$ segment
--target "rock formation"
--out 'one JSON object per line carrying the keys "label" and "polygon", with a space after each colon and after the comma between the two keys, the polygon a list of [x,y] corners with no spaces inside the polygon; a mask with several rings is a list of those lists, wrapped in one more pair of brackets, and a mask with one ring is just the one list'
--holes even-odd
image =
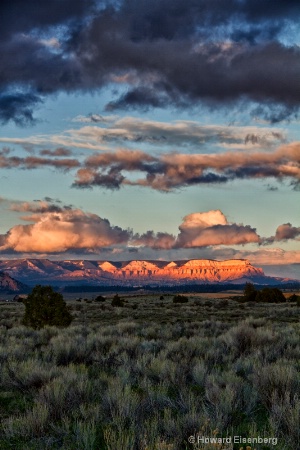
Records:
{"label": "rock formation", "polygon": [[130,285],[163,284],[206,283],[224,283],[247,279],[259,279],[264,278],[263,270],[252,266],[248,260],[232,260],[220,261],[210,260],[166,261],[135,260],[123,262],[80,260],[51,261],[43,259],[32,259],[30,260],[13,260],[0,262],[0,268],[21,281],[32,284],[42,282],[65,284],[74,282],[83,283],[90,282],[96,284],[110,285],[115,284]]}

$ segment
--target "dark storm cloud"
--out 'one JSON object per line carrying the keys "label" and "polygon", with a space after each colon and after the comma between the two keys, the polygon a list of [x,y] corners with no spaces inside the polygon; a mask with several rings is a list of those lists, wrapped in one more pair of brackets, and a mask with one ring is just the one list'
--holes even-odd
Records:
{"label": "dark storm cloud", "polygon": [[[181,107],[196,106],[203,102],[215,107],[230,105],[235,102],[247,99],[262,105],[261,114],[269,114],[270,121],[278,121],[297,113],[300,101],[299,81],[300,77],[300,51],[297,45],[284,45],[280,37],[287,29],[291,37],[289,26],[299,24],[300,12],[299,1],[259,0],[158,0],[130,0],[112,1],[72,0],[45,2],[13,0],[2,2],[0,20],[0,43],[1,63],[0,86],[4,100],[0,101],[0,121],[14,120],[22,125],[33,121],[33,110],[42,98],[57,92],[94,91],[112,82],[123,84],[128,90],[108,103],[107,109],[139,107],[143,109],[173,105]],[[269,111],[274,108],[276,115]],[[10,94],[11,102],[6,99]]]}
{"label": "dark storm cloud", "polygon": [[86,13],[95,2],[94,0],[51,0],[51,3],[35,0],[1,0],[0,33],[4,37],[16,32],[25,32],[35,28],[43,28],[62,24],[85,17]]}
{"label": "dark storm cloud", "polygon": [[273,30],[272,35],[284,26],[285,19],[296,22],[299,17],[299,2],[295,0],[284,1],[280,0],[267,0],[263,1],[257,0],[248,0],[244,1],[236,0],[209,0],[155,0],[150,2],[146,0],[129,0],[121,2],[123,15],[131,17],[131,37],[137,39],[155,39],[159,38],[170,39],[179,38],[194,35],[197,29],[206,34],[208,28],[234,23],[237,29],[232,30],[234,34],[245,29],[244,23],[253,27],[252,33],[257,35]]}
{"label": "dark storm cloud", "polygon": [[145,111],[152,107],[165,107],[171,103],[171,100],[167,94],[158,89],[154,88],[144,87],[140,87],[130,90],[126,93],[121,96],[118,100],[109,102],[106,106],[106,111],[123,110],[127,110],[137,108],[142,109]]}
{"label": "dark storm cloud", "polygon": [[23,126],[30,125],[34,124],[35,120],[33,116],[33,111],[36,106],[41,102],[41,99],[36,95],[32,93],[5,93],[0,96],[0,122],[3,124],[13,119],[17,125]]}

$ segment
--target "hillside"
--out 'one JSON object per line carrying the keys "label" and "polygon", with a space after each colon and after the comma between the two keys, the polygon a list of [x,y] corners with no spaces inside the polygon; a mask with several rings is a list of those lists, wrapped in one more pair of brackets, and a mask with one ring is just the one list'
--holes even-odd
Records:
{"label": "hillside", "polygon": [[0,293],[8,293],[25,291],[27,290],[27,286],[11,277],[7,273],[1,272],[0,273]]}
{"label": "hillside", "polygon": [[275,280],[265,276],[263,270],[255,267],[248,260],[227,260],[223,261],[207,260],[163,261],[135,260],[119,262],[107,261],[75,260],[51,261],[47,259],[17,259],[0,261],[0,269],[24,283],[32,285],[39,283],[45,283],[61,285],[74,284],[86,284],[109,285],[116,284],[125,286],[142,285],[171,285],[213,283],[243,283],[248,280],[257,283],[267,283]]}

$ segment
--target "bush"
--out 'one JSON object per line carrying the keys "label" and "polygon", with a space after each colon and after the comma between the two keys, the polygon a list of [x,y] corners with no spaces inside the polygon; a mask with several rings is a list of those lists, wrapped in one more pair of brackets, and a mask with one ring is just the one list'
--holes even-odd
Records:
{"label": "bush", "polygon": [[34,287],[32,291],[24,301],[25,307],[25,313],[23,319],[23,324],[35,329],[39,329],[47,325],[54,326],[68,326],[72,321],[72,317],[61,294],[54,292],[51,286],[41,286],[39,285]]}
{"label": "bush", "polygon": [[266,287],[264,288],[260,291],[256,290],[253,284],[251,283],[247,283],[245,284],[244,293],[244,300],[246,301],[250,301],[274,303],[279,303],[286,302],[286,298],[285,298],[283,293],[280,289],[276,288],[272,288]]}
{"label": "bush", "polygon": [[256,300],[256,296],[257,292],[253,284],[251,283],[246,283],[244,289],[244,295],[245,301],[254,301]]}
{"label": "bush", "polygon": [[99,295],[93,300],[96,302],[105,302],[106,298],[101,295]]}
{"label": "bush", "polygon": [[173,303],[186,303],[188,302],[188,298],[186,296],[178,294],[179,295],[175,295],[173,299]]}
{"label": "bush", "polygon": [[277,288],[263,288],[262,290],[257,292],[256,299],[256,301],[261,302],[277,303],[286,302],[286,300],[281,290]]}
{"label": "bush", "polygon": [[111,305],[114,307],[122,307],[124,306],[124,302],[118,295],[117,293],[113,298]]}
{"label": "bush", "polygon": [[296,302],[299,307],[300,305],[300,296],[295,294],[292,294],[288,299],[289,302]]}

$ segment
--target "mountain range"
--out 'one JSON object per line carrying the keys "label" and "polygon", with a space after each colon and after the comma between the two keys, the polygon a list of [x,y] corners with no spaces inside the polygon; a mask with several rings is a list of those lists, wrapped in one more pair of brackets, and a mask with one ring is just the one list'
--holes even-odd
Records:
{"label": "mountain range", "polygon": [[0,272],[0,293],[5,293],[18,292],[25,291],[29,288],[27,286],[13,278],[8,274],[4,272]]}
{"label": "mountain range", "polygon": [[124,286],[163,285],[201,284],[214,283],[228,283],[241,284],[247,281],[259,284],[271,284],[289,281],[288,279],[269,277],[265,275],[262,269],[254,267],[248,260],[241,259],[220,261],[196,259],[175,261],[143,260],[134,260],[121,262],[85,260],[74,260],[52,261],[48,259],[15,259],[0,261],[0,270],[23,283],[30,286],[37,284],[54,284],[58,286],[69,285],[82,285],[89,284],[103,286],[115,285]]}

